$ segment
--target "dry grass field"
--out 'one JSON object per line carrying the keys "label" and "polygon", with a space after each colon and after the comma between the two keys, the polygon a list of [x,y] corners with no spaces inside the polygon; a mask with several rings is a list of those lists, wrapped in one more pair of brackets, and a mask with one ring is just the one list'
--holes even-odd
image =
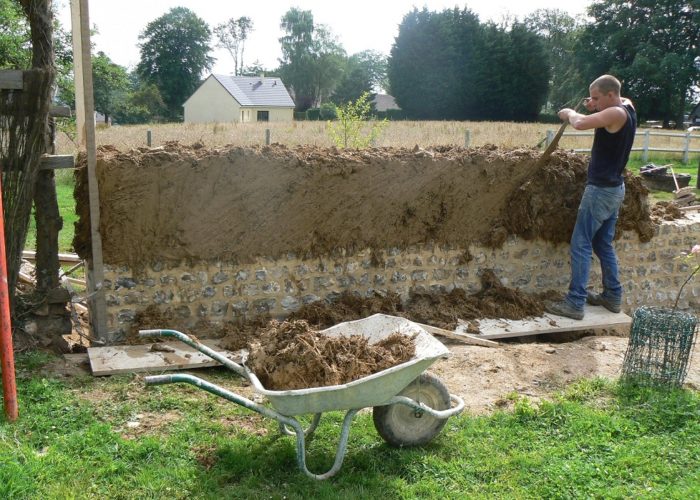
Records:
{"label": "dry grass field", "polygon": [[[121,150],[147,146],[147,130],[152,132],[152,146],[156,147],[168,141],[178,141],[186,146],[200,142],[206,147],[215,147],[231,144],[245,146],[265,144],[266,129],[270,129],[271,141],[291,146],[310,145],[329,147],[333,145],[327,130],[327,123],[322,121],[300,121],[299,122],[179,124],[159,124],[126,126],[98,127],[96,137],[98,145],[112,145]],[[464,146],[468,131],[471,147],[492,144],[505,148],[532,147],[544,140],[547,130],[557,131],[559,124],[496,122],[417,121],[391,121],[376,141],[377,146],[401,147],[458,145]],[[681,137],[651,137],[650,147],[682,149],[685,139]],[[565,137],[561,139],[560,146],[565,149],[590,148],[592,137]],[[75,152],[75,146],[66,134],[60,134],[58,141],[58,154],[70,154]],[[700,149],[700,134],[695,131],[691,149]],[[638,136],[635,147],[641,147],[644,139]],[[570,127],[567,132],[574,131]]]}

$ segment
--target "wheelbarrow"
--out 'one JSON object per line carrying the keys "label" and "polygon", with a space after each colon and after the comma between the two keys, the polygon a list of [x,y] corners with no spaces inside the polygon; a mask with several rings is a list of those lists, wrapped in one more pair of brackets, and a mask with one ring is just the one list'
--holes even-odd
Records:
{"label": "wheelbarrow", "polygon": [[[373,406],[373,422],[380,436],[391,446],[399,447],[424,445],[438,435],[449,417],[462,411],[465,403],[458,396],[450,394],[439,379],[425,371],[435,360],[449,356],[449,350],[420,326],[403,318],[380,314],[376,314],[367,318],[338,324],[320,332],[329,336],[363,335],[371,345],[397,332],[414,337],[416,356],[408,361],[346,384],[293,390],[267,390],[256,376],[244,363],[239,364],[178,331],[162,329],[139,331],[140,337],[174,337],[217,361],[249,381],[257,393],[267,397],[272,409],[193,375],[177,374],[151,376],[144,378],[147,386],[173,383],[188,383],[277,421],[282,434],[296,436],[297,460],[299,468],[309,477],[320,480],[330,478],[340,470],[346,451],[350,425],[358,410]],[[318,426],[323,411],[346,410],[333,466],[327,472],[320,474],[311,473],[306,466],[305,438],[311,436]],[[306,430],[296,416],[310,414],[314,416]]]}

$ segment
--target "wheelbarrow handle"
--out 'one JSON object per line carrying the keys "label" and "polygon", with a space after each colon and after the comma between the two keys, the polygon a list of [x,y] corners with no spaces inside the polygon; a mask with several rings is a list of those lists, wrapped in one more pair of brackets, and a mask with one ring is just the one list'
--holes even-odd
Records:
{"label": "wheelbarrow handle", "polygon": [[143,338],[154,337],[172,337],[177,339],[220,363],[224,366],[234,371],[244,378],[249,379],[249,373],[243,366],[234,362],[223,355],[204,345],[196,341],[184,333],[175,330],[163,329],[151,329],[149,330],[139,330],[139,337]]}

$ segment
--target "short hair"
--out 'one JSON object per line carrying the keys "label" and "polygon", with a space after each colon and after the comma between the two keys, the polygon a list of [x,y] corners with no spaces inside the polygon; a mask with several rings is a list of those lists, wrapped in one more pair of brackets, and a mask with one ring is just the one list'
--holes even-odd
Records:
{"label": "short hair", "polygon": [[621,84],[619,80],[613,76],[605,74],[599,77],[590,84],[590,88],[596,87],[601,93],[606,94],[609,92],[612,92],[616,95],[620,95],[621,88]]}

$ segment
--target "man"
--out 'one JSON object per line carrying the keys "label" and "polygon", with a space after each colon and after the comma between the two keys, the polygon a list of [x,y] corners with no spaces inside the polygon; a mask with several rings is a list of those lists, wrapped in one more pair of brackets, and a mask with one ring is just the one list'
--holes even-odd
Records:
{"label": "man", "polygon": [[[614,313],[621,310],[622,287],[619,280],[617,258],[612,244],[619,210],[624,199],[625,191],[623,176],[635,135],[637,121],[635,109],[630,101],[620,95],[621,84],[614,76],[604,75],[592,82],[589,88],[590,96],[585,103],[590,115],[580,114],[569,108],[562,109],[559,113],[560,119],[568,121],[577,130],[596,129],[588,169],[588,181],[578,209],[578,213],[570,244],[571,278],[568,292],[564,301],[546,304],[546,312],[579,320],[584,317],[584,303],[603,306]],[[601,264],[603,293],[586,293],[591,262],[592,251],[598,256]]]}

